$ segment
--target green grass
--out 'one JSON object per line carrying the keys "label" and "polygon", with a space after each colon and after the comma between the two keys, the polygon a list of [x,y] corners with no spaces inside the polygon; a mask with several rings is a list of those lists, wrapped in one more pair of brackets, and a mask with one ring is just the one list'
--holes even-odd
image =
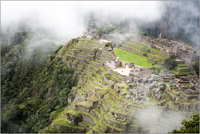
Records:
{"label": "green grass", "polygon": [[185,64],[178,64],[178,66],[188,66]]}
{"label": "green grass", "polygon": [[103,64],[93,61],[91,61],[89,62],[95,63],[101,65]]}
{"label": "green grass", "polygon": [[145,68],[150,68],[152,67],[152,63],[147,61],[147,57],[145,57],[132,53],[128,51],[124,50],[114,47],[113,51],[114,51],[116,57],[119,57],[120,61],[124,61],[126,63],[133,62],[137,65]]}
{"label": "green grass", "polygon": [[82,106],[87,108],[91,108],[93,106],[87,101],[81,101],[83,102],[79,102],[78,105],[82,105]]}
{"label": "green grass", "polygon": [[103,79],[103,75],[102,77],[100,73],[97,73],[95,74],[98,78]]}
{"label": "green grass", "polygon": [[93,102],[95,102],[99,100],[95,95],[94,93],[91,97],[89,97],[87,98]]}
{"label": "green grass", "polygon": [[108,114],[104,114],[104,118],[105,120],[109,120],[110,118]]}
{"label": "green grass", "polygon": [[96,40],[90,39],[86,39],[82,38],[81,40],[91,41],[95,42],[99,42]]}
{"label": "green grass", "polygon": [[174,73],[178,75],[181,74],[192,74],[190,71],[186,72],[180,72],[173,70]]}
{"label": "green grass", "polygon": [[94,123],[97,124],[98,122],[98,121],[95,116],[87,112],[81,112],[87,115],[88,116],[93,119]]}
{"label": "green grass", "polygon": [[92,75],[93,74],[95,73],[89,71],[85,69],[82,69]]}
{"label": "green grass", "polygon": [[122,44],[128,47],[130,47],[134,49],[136,51],[143,54],[146,53],[146,52],[139,50],[139,48],[125,44]]}
{"label": "green grass", "polygon": [[96,77],[90,77],[95,81],[100,82]]}
{"label": "green grass", "polygon": [[127,124],[127,122],[117,121],[119,120],[109,119],[111,120],[118,123],[123,124]]}
{"label": "green grass", "polygon": [[101,133],[105,133],[101,131],[97,128],[97,125],[95,125],[92,129],[97,132]]}
{"label": "green grass", "polygon": [[85,42],[82,40],[79,41],[86,44],[96,45],[100,45],[98,44],[89,42]]}
{"label": "green grass", "polygon": [[91,123],[83,122],[79,122],[82,124],[86,124],[86,125],[91,127],[92,129],[93,125]]}
{"label": "green grass", "polygon": [[109,108],[110,109],[108,105],[107,104],[104,99],[99,100],[104,104],[108,111]]}
{"label": "green grass", "polygon": [[185,67],[177,67],[177,69],[189,69],[187,66]]}
{"label": "green grass", "polygon": [[158,54],[157,54],[155,55],[154,56],[164,59],[168,59],[167,58],[162,56]]}
{"label": "green grass", "polygon": [[118,80],[113,77],[109,74],[106,74],[105,76],[106,78],[115,82],[118,82]]}
{"label": "green grass", "polygon": [[66,113],[72,115],[76,117],[81,117],[81,115],[80,111],[72,110],[68,111],[66,111]]}
{"label": "green grass", "polygon": [[87,93],[88,92],[89,94],[90,90],[85,86],[84,87],[84,91],[85,89]]}
{"label": "green grass", "polygon": [[92,133],[92,130],[87,131],[89,132],[85,132],[88,133]]}
{"label": "green grass", "polygon": [[86,94],[86,92],[85,92],[81,89],[77,89],[81,92],[79,93]]}
{"label": "green grass", "polygon": [[53,124],[62,125],[63,126],[67,126],[80,129],[85,129],[85,127],[77,125],[73,125],[69,124],[66,120],[66,118],[62,118],[54,120],[53,119]]}
{"label": "green grass", "polygon": [[134,127],[138,127],[138,125],[132,124],[129,126]]}
{"label": "green grass", "polygon": [[159,50],[155,48],[151,48],[151,50],[156,51],[154,52],[160,53],[160,51]]}
{"label": "green grass", "polygon": [[92,48],[96,48],[97,47],[87,45],[79,44],[76,45],[81,46]]}
{"label": "green grass", "polygon": [[127,42],[131,44],[132,44],[141,48],[147,49],[151,49],[149,48],[139,44],[128,41]]}
{"label": "green grass", "polygon": [[109,57],[113,57],[111,55],[103,54],[102,54],[99,56],[103,55]]}
{"label": "green grass", "polygon": [[98,89],[96,92],[101,96],[106,94],[106,92],[102,89]]}
{"label": "green grass", "polygon": [[92,89],[95,89],[88,83],[85,84]]}
{"label": "green grass", "polygon": [[100,120],[102,118],[101,113],[98,111],[100,110],[94,109],[91,111],[95,112],[95,113],[99,118]]}
{"label": "green grass", "polygon": [[102,88],[104,87],[90,80],[88,80],[91,84],[101,88]]}
{"label": "green grass", "polygon": [[115,108],[117,104],[110,95],[111,94],[106,94],[105,97],[110,105],[114,108],[114,106]]}
{"label": "green grass", "polygon": [[119,128],[109,124],[108,126],[117,130],[123,130],[125,129]]}
{"label": "green grass", "polygon": [[100,70],[103,71],[104,74],[108,74],[108,72],[106,68],[104,67],[99,67]]}
{"label": "green grass", "polygon": [[52,128],[50,124],[48,127],[48,129],[51,131],[56,132],[60,132],[61,133],[63,131],[56,129]]}
{"label": "green grass", "polygon": [[122,77],[121,76],[116,74],[113,72],[112,73],[113,75],[121,79]]}
{"label": "green grass", "polygon": [[105,85],[110,85],[104,81],[100,82]]}
{"label": "green grass", "polygon": [[57,117],[66,107],[64,107],[62,108],[57,110],[50,113],[50,115],[53,115]]}

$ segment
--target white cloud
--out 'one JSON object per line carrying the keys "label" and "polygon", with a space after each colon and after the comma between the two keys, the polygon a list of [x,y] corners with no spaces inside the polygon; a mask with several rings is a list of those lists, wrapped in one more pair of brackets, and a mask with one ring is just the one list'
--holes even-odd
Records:
{"label": "white cloud", "polygon": [[57,35],[61,37],[68,38],[73,38],[80,35],[86,30],[84,25],[83,16],[91,11],[93,11],[97,14],[101,15],[102,19],[107,16],[115,14],[119,16],[118,21],[128,18],[137,18],[145,20],[152,21],[160,18],[163,13],[159,11],[162,6],[162,2],[155,2],[151,1],[147,2],[143,1],[139,2],[140,1],[74,1],[76,2],[70,1],[1,1],[1,22],[2,23],[1,27],[6,27],[11,22],[17,23],[23,18],[29,18],[29,25],[36,26],[43,26],[47,28]]}

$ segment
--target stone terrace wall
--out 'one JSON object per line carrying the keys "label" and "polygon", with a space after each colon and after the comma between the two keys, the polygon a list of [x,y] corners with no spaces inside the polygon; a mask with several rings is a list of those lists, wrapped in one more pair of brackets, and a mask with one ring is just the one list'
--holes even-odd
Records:
{"label": "stone terrace wall", "polygon": [[160,55],[164,57],[169,58],[170,56],[170,52],[167,52],[165,49],[161,49],[160,51]]}

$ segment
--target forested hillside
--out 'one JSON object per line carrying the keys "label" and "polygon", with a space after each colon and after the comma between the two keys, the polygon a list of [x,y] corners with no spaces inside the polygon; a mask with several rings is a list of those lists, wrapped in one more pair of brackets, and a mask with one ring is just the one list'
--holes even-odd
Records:
{"label": "forested hillside", "polygon": [[[66,95],[68,94],[71,87],[75,85],[76,78],[72,76],[73,70],[64,66],[64,65],[60,58],[56,56],[59,49],[62,48],[56,41],[50,38],[41,32],[33,33],[27,30],[22,30],[15,33],[13,37],[8,42],[4,35],[4,39],[1,50],[1,106],[1,132],[5,133],[8,132],[19,132],[19,130],[27,132],[38,132],[38,130],[48,125],[49,123],[49,113],[66,105],[67,101]],[[37,44],[39,46],[33,46]]]}

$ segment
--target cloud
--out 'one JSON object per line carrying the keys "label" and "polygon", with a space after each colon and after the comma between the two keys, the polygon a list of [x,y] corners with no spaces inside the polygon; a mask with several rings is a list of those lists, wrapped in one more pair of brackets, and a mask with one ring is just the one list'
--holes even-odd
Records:
{"label": "cloud", "polygon": [[2,23],[1,27],[7,27],[11,23],[17,23],[24,19],[29,23],[29,25],[35,28],[41,26],[46,28],[52,31],[55,35],[59,35],[60,37],[69,39],[78,36],[82,35],[86,30],[84,19],[84,16],[90,13],[91,11],[99,15],[103,19],[113,15],[117,15],[117,20],[112,21],[121,21],[128,18],[132,18],[141,19],[149,21],[157,20],[162,16],[162,12],[160,10],[162,6],[162,2],[155,2],[151,1],[147,2],[141,1],[143,2],[133,1],[92,1],[56,1],[58,2],[52,1],[41,2],[37,1],[1,1],[1,23]]}
{"label": "cloud", "polygon": [[[129,20],[128,28],[137,30],[138,26],[144,22],[146,23],[160,21],[165,14],[167,10],[166,5],[170,5],[171,9],[173,8],[176,12],[174,16],[178,26],[176,27],[182,27],[188,33],[194,33],[191,37],[192,40],[197,43],[198,38],[199,34],[199,27],[193,25],[193,21],[187,22],[187,18],[192,17],[199,17],[199,9],[198,2],[182,1],[177,2],[177,1],[164,2],[162,1],[1,1],[1,28],[5,28],[5,27],[19,23],[22,19],[29,23],[27,24],[34,29],[38,27],[44,27],[48,29],[54,35],[66,40],[80,36],[86,31],[86,24],[88,20],[84,18],[90,13],[93,12],[97,18],[105,24],[118,24],[123,21],[127,19]],[[98,21],[96,25],[100,26],[102,24]],[[135,22],[131,21],[135,19]],[[198,31],[194,30],[198,28]]]}

